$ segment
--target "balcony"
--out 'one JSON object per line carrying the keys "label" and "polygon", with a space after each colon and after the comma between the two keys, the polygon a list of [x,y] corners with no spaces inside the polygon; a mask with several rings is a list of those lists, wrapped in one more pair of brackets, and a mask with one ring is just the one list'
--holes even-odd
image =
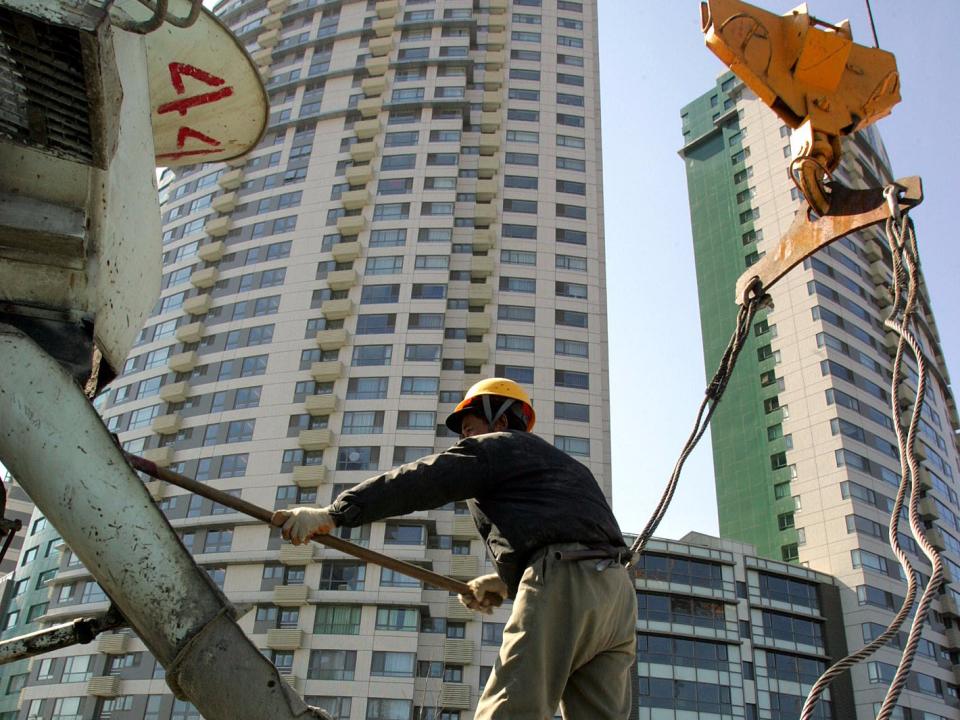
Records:
{"label": "balcony", "polygon": [[960,609],[956,600],[950,595],[948,594],[940,597],[941,614],[948,615],[954,618],[960,618]]}
{"label": "balcony", "polygon": [[501,117],[499,112],[482,112],[480,121],[481,131],[487,133],[494,132],[499,129],[501,122]]}
{"label": "balcony", "polygon": [[489,331],[491,324],[491,318],[485,311],[475,312],[470,311],[467,315],[467,321],[466,328],[468,334],[481,334]]}
{"label": "balcony", "polygon": [[324,483],[326,476],[326,468],[322,465],[305,465],[294,467],[293,476],[293,483],[299,487],[316,487]]}
{"label": "balcony", "polygon": [[257,44],[261,46],[259,47],[271,49],[276,46],[279,41],[279,30],[269,30],[257,36]]}
{"label": "balcony", "polygon": [[236,207],[237,201],[237,196],[236,192],[228,192],[224,194],[216,197],[211,202],[211,206],[216,212],[225,213],[232,211]]}
{"label": "balcony", "polygon": [[492,301],[493,295],[493,287],[489,284],[485,283],[483,284],[470,284],[468,290],[468,303],[471,305],[477,305],[486,304]]}
{"label": "balcony", "polygon": [[311,378],[317,382],[327,382],[336,380],[341,376],[342,370],[342,364],[338,361],[329,361],[325,362],[316,362],[311,365],[310,372]]}
{"label": "balcony", "polygon": [[204,227],[204,231],[211,236],[218,237],[226,235],[229,231],[231,227],[231,221],[229,217],[225,216],[221,216],[212,219],[207,222]]}
{"label": "balcony", "polygon": [[379,76],[385,74],[389,67],[389,59],[386,57],[375,57],[371,56],[366,59],[365,68],[371,76]]}
{"label": "balcony", "polygon": [[488,112],[498,111],[502,104],[502,93],[495,91],[484,91],[482,101],[482,110]]}
{"label": "balcony", "polygon": [[883,253],[880,244],[874,239],[870,238],[863,243],[862,248],[867,259],[872,263],[882,259],[883,257]]}
{"label": "balcony", "polygon": [[392,37],[380,37],[369,40],[368,49],[371,54],[376,57],[380,56],[384,56],[391,52],[394,46],[393,39]]}
{"label": "balcony", "polygon": [[171,446],[155,448],[142,451],[141,456],[160,467],[167,467],[172,463],[174,452]]}
{"label": "balcony", "polygon": [[937,527],[926,530],[926,535],[928,540],[932,546],[941,551],[946,549],[946,544],[942,533]]}
{"label": "balcony", "polygon": [[112,698],[119,695],[121,679],[117,676],[94,676],[89,679],[86,691],[88,695],[105,698]]}
{"label": "balcony", "polygon": [[470,270],[472,278],[486,278],[493,274],[494,268],[494,263],[493,256],[475,256],[471,257],[471,263]]}
{"label": "balcony", "polygon": [[447,608],[446,617],[450,620],[475,620],[473,611],[472,611],[461,604],[456,596],[449,596],[447,603]]}
{"label": "balcony", "polygon": [[940,514],[934,501],[931,497],[924,497],[919,500],[918,507],[918,511],[921,517],[928,522],[936,520],[940,518]]}
{"label": "balcony", "polygon": [[267,647],[274,650],[295,650],[300,648],[302,644],[303,631],[297,628],[273,628],[268,630],[266,641]]}
{"label": "balcony", "polygon": [[481,229],[475,229],[472,242],[474,251],[488,251],[495,245],[495,237],[493,231],[488,228],[483,228]]}
{"label": "balcony", "polygon": [[[367,120],[357,121],[354,125],[354,131],[358,138],[362,140],[369,140],[378,134],[382,130],[379,119],[371,119]],[[352,168],[348,168],[348,174]]]}
{"label": "balcony", "polygon": [[366,219],[361,215],[353,215],[349,216],[343,216],[337,219],[336,227],[341,236],[354,236],[359,234],[366,226]]}
{"label": "balcony", "polygon": [[319,395],[312,395],[305,397],[304,404],[307,413],[313,416],[323,416],[328,415],[336,410],[337,402],[337,397],[332,394],[323,394]]}
{"label": "balcony", "polygon": [[372,166],[367,164],[348,167],[345,173],[345,179],[351,186],[356,187],[364,186],[372,179]]}
{"label": "balcony", "polygon": [[450,568],[449,572],[451,577],[460,578],[471,579],[479,575],[479,557],[472,555],[452,555],[450,563]]}
{"label": "balcony", "polygon": [[207,267],[196,271],[190,275],[190,281],[196,288],[205,289],[212,287],[219,278],[219,270],[215,267]]}
{"label": "balcony", "polygon": [[268,0],[266,8],[272,12],[278,13],[282,13],[287,7],[289,3],[289,0]]}
{"label": "balcony", "polygon": [[391,36],[394,31],[396,24],[394,18],[377,19],[371,24],[375,35],[379,38]]}
{"label": "balcony", "polygon": [[336,262],[341,263],[350,262],[360,257],[361,249],[360,241],[350,241],[334,244],[331,250],[333,258]]}
{"label": "balcony", "polygon": [[486,91],[495,91],[501,89],[503,82],[503,73],[499,70],[486,70],[482,76],[482,82],[483,86]]}
{"label": "balcony", "polygon": [[497,218],[496,208],[490,203],[476,203],[474,210],[474,220],[476,225],[483,226],[488,226],[494,223]]}
{"label": "balcony", "polygon": [[485,342],[472,342],[468,341],[465,346],[464,353],[464,362],[468,365],[478,365],[488,362],[490,354],[489,347]]}
{"label": "balcony", "polygon": [[175,332],[176,339],[183,343],[191,343],[198,342],[202,339],[205,329],[204,323],[201,320],[179,326]]}
{"label": "balcony", "polygon": [[472,664],[474,656],[474,646],[473,641],[464,639],[456,639],[448,638],[444,640],[443,651],[443,662],[446,664]]}
{"label": "balcony", "polygon": [[399,0],[379,0],[374,7],[377,15],[379,19],[392,18],[399,12],[400,5]]}
{"label": "balcony", "polygon": [[878,284],[887,282],[890,273],[888,265],[882,260],[877,260],[872,263],[869,269],[869,274],[874,283]]}
{"label": "balcony", "polygon": [[308,587],[305,585],[281,585],[275,587],[273,594],[272,601],[275,605],[283,607],[297,606],[302,605],[307,603],[308,595]]}
{"label": "balcony", "polygon": [[164,481],[155,479],[143,483],[150,497],[154,502],[158,502],[164,498],[165,496],[168,483]]}
{"label": "balcony", "polygon": [[301,431],[298,437],[298,443],[301,448],[307,451],[317,451],[324,450],[330,446],[332,442],[332,432],[328,429],[316,429],[314,430],[305,430]]}
{"label": "balcony", "polygon": [[306,565],[313,561],[314,546],[311,542],[299,545],[294,545],[290,543],[284,543],[280,549],[278,558],[279,562],[285,565]]}
{"label": "balcony", "polygon": [[487,0],[488,13],[493,14],[502,14],[506,12],[508,3],[508,0]]}
{"label": "balcony", "polygon": [[171,356],[168,360],[168,366],[171,371],[176,372],[190,372],[197,364],[198,357],[196,351],[188,351]]}
{"label": "balcony", "polygon": [[454,683],[442,682],[439,698],[439,705],[445,708],[456,708],[466,710],[470,708],[471,692],[470,685],[463,683]]}
{"label": "balcony", "polygon": [[268,48],[263,48],[252,53],[251,57],[255,64],[260,67],[267,68],[272,61],[272,49]]}
{"label": "balcony", "polygon": [[244,172],[242,168],[238,168],[224,172],[218,179],[218,185],[225,190],[233,190],[240,186],[244,178]]}
{"label": "balcony", "polygon": [[500,170],[500,164],[497,157],[481,156],[478,160],[478,176],[481,178],[491,178]]}
{"label": "balcony", "polygon": [[339,320],[344,319],[353,313],[353,301],[347,298],[341,299],[330,299],[323,302],[320,309],[321,313],[326,320]]}
{"label": "balcony", "polygon": [[365,188],[350,190],[342,193],[340,199],[345,209],[350,210],[356,210],[361,209],[370,203],[371,199],[370,192]]}
{"label": "balcony", "polygon": [[350,148],[350,156],[354,163],[369,163],[376,155],[378,149],[376,143],[372,141],[354,143]]}
{"label": "balcony", "polygon": [[481,156],[489,156],[494,155],[500,150],[501,144],[499,134],[494,131],[492,132],[485,132],[481,133],[478,147]]}
{"label": "balcony", "polygon": [[884,284],[878,284],[874,286],[872,295],[874,301],[878,307],[883,308],[889,306],[892,302],[892,291]]}
{"label": "balcony", "polygon": [[335,291],[346,290],[356,285],[359,277],[354,269],[346,270],[332,271],[328,273],[327,279],[329,288]]}
{"label": "balcony", "polygon": [[190,388],[189,382],[184,381],[169,383],[161,387],[159,393],[159,397],[166,402],[171,403],[183,402],[188,395]]}
{"label": "balcony", "polygon": [[185,313],[192,315],[203,315],[208,311],[211,305],[211,296],[207,293],[202,294],[185,299],[181,307]]}
{"label": "balcony", "polygon": [[151,422],[151,428],[152,432],[162,435],[167,435],[175,433],[181,428],[181,416],[177,413],[170,413],[155,417]]}
{"label": "balcony", "polygon": [[[489,179],[487,180],[478,180],[476,184],[476,200],[479,202],[489,202],[498,194],[498,186],[495,180]],[[481,140],[484,138],[481,135]]]}
{"label": "balcony", "polygon": [[348,337],[347,331],[343,328],[330,329],[318,331],[316,338],[317,345],[324,350],[335,350],[341,348],[347,343]]}
{"label": "balcony", "polygon": [[454,538],[474,540],[479,537],[474,521],[470,515],[455,515],[453,522],[452,534]]}
{"label": "balcony", "polygon": [[365,95],[369,98],[381,95],[386,88],[387,83],[385,76],[372,76],[361,81],[361,88]]}
{"label": "balcony", "polygon": [[97,639],[97,651],[101,653],[112,655],[121,655],[127,652],[130,636],[126,633],[119,633],[101,634]]}
{"label": "balcony", "polygon": [[203,245],[198,250],[198,256],[203,260],[207,262],[217,262],[223,257],[225,250],[225,242],[217,240]]}
{"label": "balcony", "polygon": [[276,12],[264,17],[261,26],[267,29],[279,29],[282,25],[282,13]]}
{"label": "balcony", "polygon": [[503,65],[505,56],[503,50],[498,50],[494,51],[489,51],[486,53],[483,61],[487,70],[495,70],[501,68]]}
{"label": "balcony", "polygon": [[383,100],[382,96],[376,96],[374,97],[368,97],[359,101],[357,105],[357,109],[364,118],[375,118],[383,108]]}

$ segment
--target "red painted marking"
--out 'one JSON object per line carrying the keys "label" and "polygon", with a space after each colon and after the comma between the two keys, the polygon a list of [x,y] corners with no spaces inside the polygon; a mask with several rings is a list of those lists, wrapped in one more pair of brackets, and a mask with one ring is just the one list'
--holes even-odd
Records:
{"label": "red painted marking", "polygon": [[168,66],[171,78],[171,82],[178,94],[183,94],[185,90],[182,76],[185,75],[192,77],[208,85],[217,87],[225,83],[224,79],[209,73],[191,65],[177,62],[171,62]]}
{"label": "red painted marking", "polygon": [[156,159],[163,158],[167,158],[172,160],[176,160],[183,157],[199,155],[204,155],[219,152],[221,151],[218,149],[204,149],[200,150],[186,151],[164,153],[156,155]]}
{"label": "red painted marking", "polygon": [[179,128],[177,139],[177,147],[182,148],[187,137],[193,137],[209,145],[220,146],[221,142],[213,138],[191,128],[184,126]]}
{"label": "red painted marking", "polygon": [[160,105],[157,110],[158,114],[162,114],[175,111],[182,116],[186,114],[188,110],[194,107],[215,102],[232,95],[234,90],[229,86],[215,92],[198,95],[185,98]]}

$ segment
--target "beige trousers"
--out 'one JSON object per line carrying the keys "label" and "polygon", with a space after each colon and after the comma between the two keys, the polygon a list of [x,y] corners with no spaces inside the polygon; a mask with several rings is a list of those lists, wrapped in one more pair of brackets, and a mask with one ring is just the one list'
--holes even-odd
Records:
{"label": "beige trousers", "polygon": [[[498,659],[479,701],[474,720],[550,720],[559,707],[564,720],[626,720],[630,716],[632,679],[635,672],[637,603],[635,591],[628,572],[618,565],[598,572],[596,560],[573,561],[559,560],[549,551],[525,570],[506,628]],[[554,545],[552,549],[576,548],[578,545]]]}

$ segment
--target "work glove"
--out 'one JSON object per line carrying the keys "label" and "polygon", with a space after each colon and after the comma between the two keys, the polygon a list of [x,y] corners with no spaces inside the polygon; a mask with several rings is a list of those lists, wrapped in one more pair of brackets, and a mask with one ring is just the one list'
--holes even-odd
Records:
{"label": "work glove", "polygon": [[337,526],[327,508],[303,507],[294,507],[289,509],[275,512],[272,519],[272,524],[276,526],[282,526],[282,534],[283,538],[291,541],[295,546],[306,543],[315,535],[328,533]]}
{"label": "work glove", "polygon": [[471,595],[459,594],[459,601],[467,608],[486,614],[492,614],[494,608],[499,607],[508,595],[508,589],[506,585],[497,574],[489,574],[472,579],[467,584],[471,591]]}

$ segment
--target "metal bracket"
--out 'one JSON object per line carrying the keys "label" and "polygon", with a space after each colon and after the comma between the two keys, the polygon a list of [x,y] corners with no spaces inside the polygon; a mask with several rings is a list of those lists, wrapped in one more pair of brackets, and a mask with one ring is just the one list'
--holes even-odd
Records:
{"label": "metal bracket", "polygon": [[889,218],[893,209],[904,211],[920,204],[923,198],[921,177],[914,176],[896,180],[899,195],[895,206],[884,196],[884,189],[852,190],[836,182],[826,184],[830,191],[830,214],[811,219],[805,209],[797,214],[793,222],[776,247],[740,276],[736,284],[736,304],[745,304],[748,293],[764,293],[788,271],[821,248],[840,238]]}

